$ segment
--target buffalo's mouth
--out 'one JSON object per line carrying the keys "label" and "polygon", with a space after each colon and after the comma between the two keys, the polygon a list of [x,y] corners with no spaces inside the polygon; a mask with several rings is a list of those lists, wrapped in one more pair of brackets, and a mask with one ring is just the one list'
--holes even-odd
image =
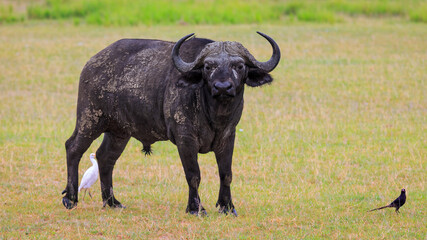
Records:
{"label": "buffalo's mouth", "polygon": [[221,101],[226,100],[228,100],[233,98],[237,95],[229,93],[213,93],[212,96],[213,98]]}
{"label": "buffalo's mouth", "polygon": [[212,94],[213,98],[218,99],[227,99],[235,97],[235,93],[225,92],[220,92],[213,90],[212,89]]}
{"label": "buffalo's mouth", "polygon": [[220,101],[227,101],[232,99],[233,97],[234,99],[234,95],[226,94],[216,94],[218,95],[213,95],[213,98]]}

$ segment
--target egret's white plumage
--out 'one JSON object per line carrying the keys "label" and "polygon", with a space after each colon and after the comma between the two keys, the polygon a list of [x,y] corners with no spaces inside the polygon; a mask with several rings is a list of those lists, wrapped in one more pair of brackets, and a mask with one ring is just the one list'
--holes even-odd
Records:
{"label": "egret's white plumage", "polygon": [[[83,200],[86,193],[86,189],[87,190],[95,183],[98,178],[99,173],[98,166],[97,162],[95,157],[96,157],[94,153],[91,153],[90,155],[90,159],[93,165],[85,172],[82,178],[80,185],[78,189],[79,193],[83,188],[85,191],[85,195],[84,193]],[[90,197],[92,197],[90,193],[90,189],[89,192]]]}

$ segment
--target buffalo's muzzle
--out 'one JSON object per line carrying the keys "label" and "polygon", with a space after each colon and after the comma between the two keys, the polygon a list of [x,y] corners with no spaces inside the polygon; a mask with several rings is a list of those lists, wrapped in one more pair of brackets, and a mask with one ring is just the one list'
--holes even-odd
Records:
{"label": "buffalo's muzzle", "polygon": [[213,86],[212,93],[213,96],[227,96],[234,97],[236,93],[235,94],[235,89],[231,83],[227,81],[223,82],[217,81],[219,82],[215,82]]}

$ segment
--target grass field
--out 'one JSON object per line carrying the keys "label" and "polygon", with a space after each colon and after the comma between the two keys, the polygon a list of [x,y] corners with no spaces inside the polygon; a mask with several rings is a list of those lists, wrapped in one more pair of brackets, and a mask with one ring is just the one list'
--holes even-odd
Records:
{"label": "grass field", "polygon": [[[170,239],[425,239],[427,235],[427,173],[427,66],[427,30],[426,25],[385,19],[377,20],[357,18],[349,22],[334,24],[311,23],[290,25],[178,26],[97,27],[88,25],[76,26],[71,22],[30,22],[0,26],[0,239],[32,238],[107,239],[161,238]],[[257,29],[276,39],[282,50],[282,61],[273,73],[275,80],[271,86],[247,90],[245,94],[245,108],[238,132],[234,156],[232,193],[239,218],[217,214],[215,207],[219,188],[218,172],[213,154],[200,155],[202,178],[200,194],[209,217],[200,218],[186,215],[187,185],[175,146],[168,142],[155,143],[153,156],[145,157],[141,152],[141,144],[132,140],[115,166],[114,183],[116,196],[127,208],[123,210],[103,209],[98,181],[93,190],[94,198],[81,201],[76,209],[69,211],[63,208],[61,192],[66,184],[66,164],[64,143],[74,129],[78,79],[81,69],[89,58],[107,45],[120,38],[153,38],[176,40],[188,33],[195,32],[201,37],[242,42],[259,60],[269,59],[271,48],[265,40],[254,33]],[[391,209],[368,213],[369,209],[390,203],[399,194],[402,187],[407,189],[407,202],[398,215]],[[80,162],[80,177],[90,165],[89,156],[101,143],[97,139]]]}
{"label": "grass field", "polygon": [[73,19],[75,25],[88,24],[110,26],[119,26],[165,24],[204,24],[269,23],[302,21],[303,22],[324,22],[333,23],[347,21],[346,19],[356,16],[365,16],[377,18],[383,17],[388,18],[392,17],[415,22],[427,22],[427,0],[292,0],[235,0],[231,1],[223,0],[181,0],[177,1],[163,0],[37,0],[0,0],[0,22],[21,22],[30,19]]}

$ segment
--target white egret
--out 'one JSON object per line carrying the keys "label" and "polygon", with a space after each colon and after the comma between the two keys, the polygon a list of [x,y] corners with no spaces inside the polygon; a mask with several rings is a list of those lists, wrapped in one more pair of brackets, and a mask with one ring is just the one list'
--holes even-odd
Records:
{"label": "white egret", "polygon": [[95,183],[98,178],[99,173],[98,166],[95,153],[91,153],[90,155],[90,159],[93,165],[85,172],[82,178],[78,191],[79,192],[82,190],[80,189],[84,189],[85,191],[83,198],[84,199],[87,189],[89,192],[89,196],[92,198],[89,188]]}

